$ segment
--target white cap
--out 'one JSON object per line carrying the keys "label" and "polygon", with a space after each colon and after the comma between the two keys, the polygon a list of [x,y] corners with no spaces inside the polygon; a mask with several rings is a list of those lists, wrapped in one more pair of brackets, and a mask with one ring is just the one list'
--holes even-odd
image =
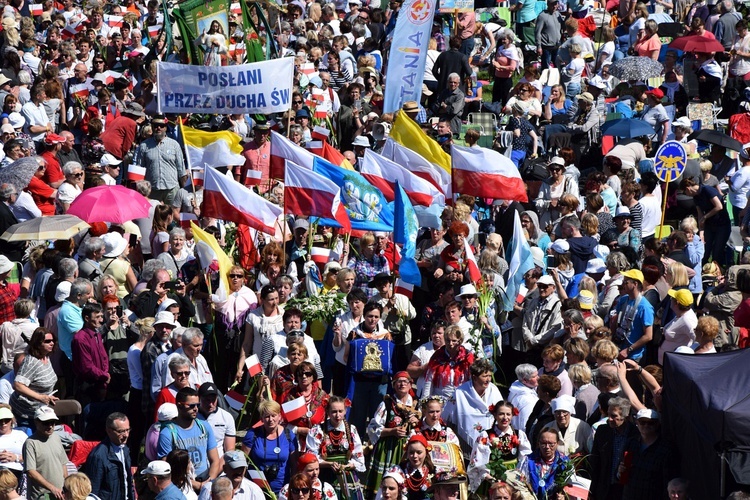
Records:
{"label": "white cap", "polygon": [[549,162],[549,166],[553,165],[557,165],[564,168],[565,166],[565,162],[563,158],[558,156],[554,156]]}
{"label": "white cap", "polygon": [[105,246],[104,258],[115,258],[120,256],[125,250],[128,244],[128,242],[123,236],[116,232],[112,232],[104,234],[100,237]]}
{"label": "white cap", "polygon": [[638,411],[636,415],[636,420],[644,419],[660,420],[660,414],[655,410],[645,408]]}
{"label": "white cap", "polygon": [[68,281],[62,281],[57,285],[55,293],[55,301],[62,302],[69,297],[71,289],[72,284]]}
{"label": "white cap", "polygon": [[590,274],[594,274],[603,273],[606,271],[606,266],[605,261],[599,258],[595,258],[588,261],[587,267],[585,272]]}
{"label": "white cap", "polygon": [[171,467],[169,463],[165,461],[161,460],[156,460],[150,462],[146,468],[142,470],[142,475],[167,476],[171,474]]}
{"label": "white cap", "polygon": [[538,279],[537,284],[538,285],[554,285],[554,281],[552,277],[549,275],[543,275]]}
{"label": "white cap", "polygon": [[43,422],[48,421],[55,421],[59,420],[59,418],[51,407],[44,405],[36,409],[34,416],[35,420],[38,420]]}
{"label": "white cap", "polygon": [[566,253],[570,251],[570,246],[568,242],[564,239],[556,239],[550,247],[554,252],[559,253]]}
{"label": "white cap", "polygon": [[8,259],[9,258],[4,255],[0,255],[0,274],[5,273],[6,273],[12,270],[13,266],[13,262]]}
{"label": "white cap", "polygon": [[564,395],[556,398],[551,401],[551,406],[553,413],[557,411],[566,411],[572,414],[576,413],[575,412],[575,406],[576,400],[573,396]]}
{"label": "white cap", "polygon": [[615,218],[620,217],[630,217],[631,213],[628,207],[622,205],[617,207],[615,215]]}
{"label": "white cap", "polygon": [[174,318],[174,314],[167,311],[163,311],[158,313],[152,326],[156,326],[160,324],[165,324],[170,326],[175,329],[178,326]]}
{"label": "white cap", "polygon": [[544,251],[540,248],[536,246],[531,247],[531,252],[534,262],[535,266],[545,269],[546,267],[546,261]]}
{"label": "white cap", "polygon": [[123,161],[119,160],[111,154],[107,153],[101,156],[100,163],[103,166],[120,165]]}
{"label": "white cap", "polygon": [[163,403],[159,408],[157,412],[157,419],[159,422],[170,421],[178,416],[178,410],[176,404],[172,403]]}

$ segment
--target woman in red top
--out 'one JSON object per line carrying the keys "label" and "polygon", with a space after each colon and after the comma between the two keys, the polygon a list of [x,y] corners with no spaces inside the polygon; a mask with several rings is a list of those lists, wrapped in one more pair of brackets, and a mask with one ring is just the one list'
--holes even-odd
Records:
{"label": "woman in red top", "polygon": [[317,373],[313,364],[305,360],[296,367],[295,376],[298,385],[282,396],[281,401],[282,404],[304,396],[305,402],[306,412],[304,416],[289,422],[288,423],[297,427],[296,433],[300,444],[300,451],[304,452],[306,448],[306,441],[307,435],[311,427],[323,423],[326,417],[326,408],[329,396],[321,389],[317,379]]}
{"label": "woman in red top", "polygon": [[[41,161],[26,190],[31,194],[34,201],[40,210],[43,216],[55,215],[55,202],[57,190],[51,187],[43,180],[46,170],[46,163]],[[28,160],[36,161],[31,158]]]}
{"label": "woman in red top", "polygon": [[40,155],[46,162],[46,170],[42,178],[49,185],[54,188],[58,188],[65,180],[65,176],[63,172],[56,153],[61,149],[61,145],[65,142],[65,138],[53,133],[48,133],[44,139],[44,152]]}
{"label": "woman in red top", "polygon": [[288,364],[277,369],[274,374],[270,376],[270,386],[273,399],[281,403],[281,397],[289,392],[296,385],[295,376],[296,371],[300,364],[306,360],[308,356],[308,352],[306,347],[303,343],[297,342],[293,342],[287,348],[287,358],[290,360]]}

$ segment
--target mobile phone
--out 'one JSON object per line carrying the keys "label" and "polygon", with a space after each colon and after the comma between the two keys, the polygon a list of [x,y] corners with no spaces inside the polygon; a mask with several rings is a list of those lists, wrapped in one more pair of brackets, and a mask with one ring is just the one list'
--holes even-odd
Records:
{"label": "mobile phone", "polygon": [[178,285],[179,282],[176,280],[172,280],[174,281],[169,281],[164,283],[163,288],[171,290],[173,290],[177,289]]}
{"label": "mobile phone", "polygon": [[136,234],[132,234],[132,232],[129,236],[129,245],[131,248],[136,246],[138,242],[138,239]]}
{"label": "mobile phone", "polygon": [[123,307],[121,306],[117,306],[116,309],[116,314],[118,318],[122,317],[123,313]]}

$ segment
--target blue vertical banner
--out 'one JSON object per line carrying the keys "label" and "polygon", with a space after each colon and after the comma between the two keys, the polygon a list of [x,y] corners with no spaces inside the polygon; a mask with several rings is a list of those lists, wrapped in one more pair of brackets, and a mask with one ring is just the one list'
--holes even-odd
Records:
{"label": "blue vertical banner", "polygon": [[421,274],[415,258],[416,250],[416,241],[419,228],[417,217],[411,202],[400,184],[396,180],[396,185],[394,205],[394,228],[393,237],[394,243],[402,244],[401,255],[401,259],[399,265],[399,273],[400,279],[409,284],[421,286]]}
{"label": "blue vertical banner", "polygon": [[411,101],[420,102],[428,44],[431,34],[432,24],[435,11],[436,0],[406,0],[400,10],[393,34],[386,73],[387,77],[387,82],[384,99],[384,112],[388,113],[398,111],[404,102]]}

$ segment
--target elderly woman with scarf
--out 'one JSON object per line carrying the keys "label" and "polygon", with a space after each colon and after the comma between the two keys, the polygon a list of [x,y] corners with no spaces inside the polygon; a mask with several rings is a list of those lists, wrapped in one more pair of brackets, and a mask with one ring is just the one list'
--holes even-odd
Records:
{"label": "elderly woman with scarf", "polygon": [[434,395],[443,396],[447,398],[452,398],[457,387],[464,383],[469,378],[469,370],[473,363],[475,358],[473,353],[469,351],[462,345],[464,341],[464,335],[459,325],[451,325],[446,328],[444,334],[445,344],[435,352],[428,363],[423,394],[425,398]]}

